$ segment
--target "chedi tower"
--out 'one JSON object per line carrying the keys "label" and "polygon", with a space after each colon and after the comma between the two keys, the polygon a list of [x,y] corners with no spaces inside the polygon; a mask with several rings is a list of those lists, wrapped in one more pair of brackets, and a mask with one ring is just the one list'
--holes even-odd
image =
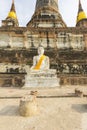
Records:
{"label": "chedi tower", "polygon": [[18,19],[17,16],[15,7],[14,0],[12,0],[12,3],[11,8],[8,14],[8,15],[5,20],[2,20],[2,26],[7,26],[18,27],[19,25]]}
{"label": "chedi tower", "polygon": [[87,27],[87,17],[82,7],[81,1],[79,0],[78,11],[76,23],[76,27]]}
{"label": "chedi tower", "polygon": [[36,27],[66,27],[66,25],[62,18],[62,17],[59,11],[58,4],[58,0],[37,0],[36,3],[35,11],[31,19],[27,25],[27,26]]}

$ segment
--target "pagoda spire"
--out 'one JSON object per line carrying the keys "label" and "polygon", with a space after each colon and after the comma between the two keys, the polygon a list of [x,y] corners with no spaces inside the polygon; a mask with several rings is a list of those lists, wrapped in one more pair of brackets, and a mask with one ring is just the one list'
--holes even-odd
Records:
{"label": "pagoda spire", "polygon": [[14,0],[12,0],[12,4],[9,12],[8,15],[5,20],[2,20],[2,26],[11,26],[15,27],[19,26],[19,24],[16,13],[15,7]]}
{"label": "pagoda spire", "polygon": [[15,7],[14,0],[12,0],[12,3],[10,11],[8,14],[7,18],[17,19],[17,17]]}
{"label": "pagoda spire", "polygon": [[[36,0],[36,3],[34,15],[33,14],[32,19],[28,22],[27,26],[43,27],[49,26],[58,27],[66,27],[66,25],[62,18],[62,17],[59,11],[58,4],[58,0]],[[48,25],[44,24],[48,21]]]}
{"label": "pagoda spire", "polygon": [[16,12],[15,7],[14,0],[12,0],[12,5],[10,11],[12,11]]}
{"label": "pagoda spire", "polygon": [[[82,20],[84,23],[84,19],[85,20],[87,20],[87,17],[82,7],[81,0],[79,0],[78,8],[78,12],[77,16],[76,25],[77,26],[81,25],[82,27]],[[80,23],[81,23],[81,24],[80,25]],[[84,25],[85,25],[86,24],[84,24]],[[87,22],[87,21],[86,21],[86,22]]]}
{"label": "pagoda spire", "polygon": [[36,2],[36,6],[35,11],[37,11],[37,10],[42,8],[45,7],[53,8],[55,11],[58,11],[58,0],[37,0]]}
{"label": "pagoda spire", "polygon": [[82,11],[83,11],[82,5],[81,4],[81,0],[79,0],[79,4],[78,13]]}

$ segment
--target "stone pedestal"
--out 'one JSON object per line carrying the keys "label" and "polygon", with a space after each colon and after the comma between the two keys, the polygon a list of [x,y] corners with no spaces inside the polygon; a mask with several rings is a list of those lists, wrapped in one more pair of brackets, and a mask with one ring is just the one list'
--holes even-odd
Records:
{"label": "stone pedestal", "polygon": [[40,69],[40,71],[34,70],[30,71],[30,73],[26,75],[25,79],[25,83],[24,88],[29,87],[58,87],[59,85],[60,80],[61,79],[57,78],[56,70],[52,69],[48,69],[50,70],[41,71]]}

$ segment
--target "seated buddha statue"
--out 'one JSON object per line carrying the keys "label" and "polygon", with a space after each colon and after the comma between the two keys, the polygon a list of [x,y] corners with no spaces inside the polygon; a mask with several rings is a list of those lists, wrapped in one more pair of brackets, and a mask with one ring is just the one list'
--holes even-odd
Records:
{"label": "seated buddha statue", "polygon": [[38,49],[38,55],[34,56],[33,59],[33,66],[30,68],[33,70],[48,70],[49,68],[49,57],[45,55],[44,54],[44,48],[41,46],[39,46]]}

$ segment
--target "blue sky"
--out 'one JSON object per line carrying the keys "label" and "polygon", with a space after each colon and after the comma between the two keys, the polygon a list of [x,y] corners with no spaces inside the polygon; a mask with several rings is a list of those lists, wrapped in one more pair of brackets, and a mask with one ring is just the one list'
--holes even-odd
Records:
{"label": "blue sky", "polygon": [[[59,2],[59,9],[61,14],[63,18],[63,19],[67,25],[68,26],[75,26],[76,22],[77,13],[78,9],[78,1],[80,0],[58,0]],[[26,26],[26,25],[31,18],[34,12],[35,8],[36,0],[15,0],[15,3],[17,15],[19,22],[20,26]],[[4,20],[7,16],[11,6],[12,0],[0,0],[0,26],[1,24],[1,20]],[[87,0],[81,0],[82,6],[86,14],[87,14]]]}

